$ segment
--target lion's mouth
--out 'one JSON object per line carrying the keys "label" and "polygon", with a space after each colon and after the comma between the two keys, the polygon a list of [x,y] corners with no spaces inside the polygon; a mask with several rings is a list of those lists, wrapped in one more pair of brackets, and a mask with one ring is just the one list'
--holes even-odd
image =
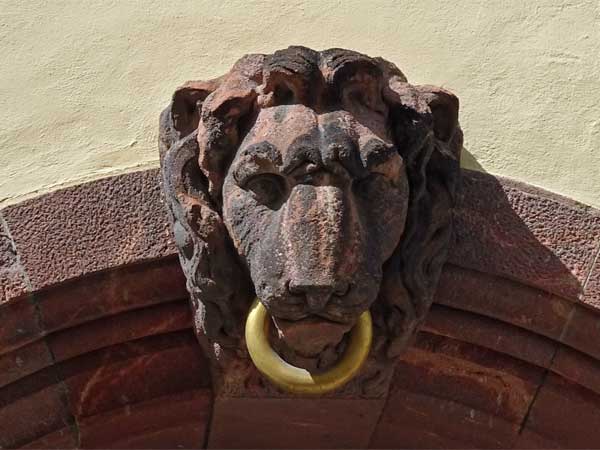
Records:
{"label": "lion's mouth", "polygon": [[308,311],[305,302],[302,300],[296,303],[290,302],[272,302],[268,308],[271,315],[274,319],[284,322],[290,322],[309,325],[314,323],[315,325],[322,322],[328,322],[346,327],[353,325],[358,317],[366,308],[364,303],[352,305],[331,302],[322,310],[316,313]]}
{"label": "lion's mouth", "polygon": [[353,323],[343,323],[331,321],[318,316],[310,316],[300,320],[289,320],[273,317],[272,320],[274,325],[271,340],[280,353],[288,362],[302,366],[308,369],[322,369],[334,362],[343,350],[345,334],[353,327]]}

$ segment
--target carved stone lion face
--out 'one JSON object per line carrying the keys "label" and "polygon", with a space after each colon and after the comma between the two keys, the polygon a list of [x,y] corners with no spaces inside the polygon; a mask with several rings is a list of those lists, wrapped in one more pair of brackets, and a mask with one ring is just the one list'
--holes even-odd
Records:
{"label": "carved stone lion face", "polygon": [[257,295],[274,317],[295,321],[315,316],[335,322],[353,322],[377,297],[382,277],[383,264],[392,254],[399,242],[404,226],[408,201],[408,181],[402,158],[391,141],[386,137],[385,116],[372,118],[381,125],[381,137],[361,123],[356,116],[346,110],[318,112],[309,105],[294,104],[269,106],[259,111],[255,122],[244,138],[226,175],[223,190],[223,219],[235,246],[248,265]]}
{"label": "carved stone lion face", "polygon": [[[248,306],[255,293],[282,330],[302,324],[292,343],[299,352],[321,350],[325,344],[335,344],[363,312],[370,307],[388,356],[394,356],[408,341],[429,307],[451,232],[451,216],[461,143],[457,98],[440,88],[411,86],[395,65],[340,48],[318,52],[301,47],[293,47],[268,55],[250,55],[241,59],[227,75],[209,82],[191,82],[179,89],[161,119],[161,160],[165,194],[173,222],[173,230],[191,296],[198,330],[222,347],[236,347]],[[319,333],[326,335],[321,344],[309,351],[309,336],[301,333]]]}

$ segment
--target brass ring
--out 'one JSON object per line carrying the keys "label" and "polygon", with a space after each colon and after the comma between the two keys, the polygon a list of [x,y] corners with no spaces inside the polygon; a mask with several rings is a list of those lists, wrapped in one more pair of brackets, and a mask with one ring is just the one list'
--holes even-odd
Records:
{"label": "brass ring", "polygon": [[265,307],[256,299],[251,307],[246,321],[245,334],[246,344],[251,358],[258,370],[274,384],[285,391],[296,394],[322,394],[339,388],[353,378],[363,365],[369,353],[372,340],[372,322],[369,310],[363,312],[351,332],[347,348],[341,359],[334,367],[323,373],[317,374],[311,374],[308,370],[293,366],[282,359],[271,347],[268,340],[269,316]]}

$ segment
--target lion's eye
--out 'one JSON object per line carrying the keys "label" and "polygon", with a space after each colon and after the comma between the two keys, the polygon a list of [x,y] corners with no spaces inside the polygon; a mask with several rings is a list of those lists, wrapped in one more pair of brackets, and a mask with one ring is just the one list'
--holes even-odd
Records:
{"label": "lion's eye", "polygon": [[272,174],[263,174],[252,177],[244,186],[244,189],[251,191],[254,197],[258,202],[271,207],[277,207],[281,202],[284,197],[286,189],[285,180],[278,175]]}

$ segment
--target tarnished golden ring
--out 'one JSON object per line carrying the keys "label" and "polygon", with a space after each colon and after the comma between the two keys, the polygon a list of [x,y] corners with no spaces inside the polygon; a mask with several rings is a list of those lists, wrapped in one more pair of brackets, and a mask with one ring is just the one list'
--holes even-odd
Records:
{"label": "tarnished golden ring", "polygon": [[360,316],[350,335],[348,345],[340,361],[332,368],[324,373],[316,374],[311,374],[308,370],[293,366],[282,359],[271,347],[268,340],[269,316],[264,306],[256,299],[251,307],[246,321],[245,334],[246,344],[251,358],[258,370],[274,384],[287,392],[298,394],[322,394],[336,389],[342,386],[355,376],[365,361],[369,353],[372,340],[372,323],[371,316],[368,310]]}

